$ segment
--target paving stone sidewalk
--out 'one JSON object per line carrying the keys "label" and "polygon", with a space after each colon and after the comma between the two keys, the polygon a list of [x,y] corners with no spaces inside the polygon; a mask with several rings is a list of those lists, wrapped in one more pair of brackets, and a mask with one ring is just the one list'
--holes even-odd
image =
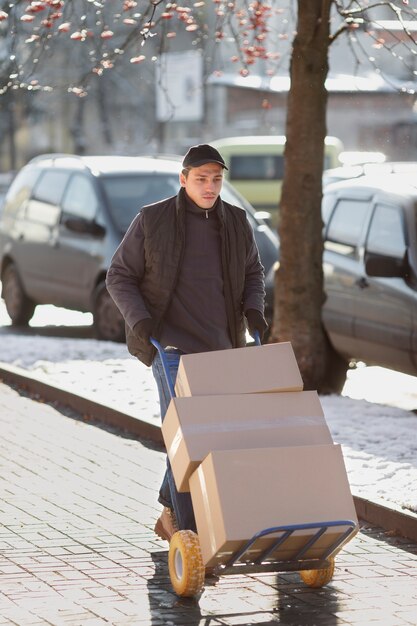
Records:
{"label": "paving stone sidewalk", "polygon": [[337,569],[333,580],[325,589],[313,590],[302,584],[297,573],[226,576],[208,583],[199,599],[180,599],[172,591],[167,571],[167,544],[156,538],[152,529],[159,512],[156,495],[164,468],[164,454],[146,444],[67,416],[48,405],[34,402],[0,382],[0,624],[27,626],[46,624],[61,626],[125,625],[223,626],[258,624],[279,624],[290,625],[381,624],[395,626],[417,623],[417,546],[365,526],[336,559]]}

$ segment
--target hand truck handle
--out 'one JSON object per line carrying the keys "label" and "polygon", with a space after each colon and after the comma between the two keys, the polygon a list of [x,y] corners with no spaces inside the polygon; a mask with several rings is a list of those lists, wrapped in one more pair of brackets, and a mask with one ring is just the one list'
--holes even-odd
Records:
{"label": "hand truck handle", "polygon": [[263,344],[261,344],[260,334],[258,330],[255,330],[252,336],[254,340],[255,344],[255,345],[259,346]]}

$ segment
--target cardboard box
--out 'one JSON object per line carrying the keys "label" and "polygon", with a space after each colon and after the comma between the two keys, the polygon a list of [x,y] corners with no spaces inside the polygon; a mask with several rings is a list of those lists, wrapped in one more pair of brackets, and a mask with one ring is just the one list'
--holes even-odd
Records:
{"label": "cardboard box", "polygon": [[318,395],[316,391],[291,392],[213,396],[196,396],[172,399],[162,425],[162,433],[178,491],[189,491],[188,478],[208,453],[217,450],[229,450],[243,448],[330,444],[334,442],[326,422]]}
{"label": "cardboard box", "polygon": [[[338,444],[328,445],[219,451],[210,452],[190,478],[191,495],[204,564],[211,567],[220,563],[224,564],[256,533],[264,529],[278,526],[342,520],[352,520],[357,524],[356,513],[346,473],[341,448]],[[300,547],[311,535],[312,531],[305,529],[290,537],[268,560],[292,560]],[[333,529],[321,537],[316,545],[309,549],[304,558],[321,558],[324,552],[343,532],[339,530]],[[270,538],[263,538],[253,546],[246,560],[251,561],[274,541]]]}
{"label": "cardboard box", "polygon": [[303,383],[290,341],[279,343],[200,353],[181,356],[175,387],[176,396],[185,397],[203,395],[216,395],[289,391],[302,391]]}

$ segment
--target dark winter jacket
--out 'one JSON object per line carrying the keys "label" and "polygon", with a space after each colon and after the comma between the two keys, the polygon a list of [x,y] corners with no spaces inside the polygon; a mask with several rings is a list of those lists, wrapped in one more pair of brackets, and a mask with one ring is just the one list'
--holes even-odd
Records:
{"label": "dark winter jacket", "polygon": [[[106,282],[108,290],[126,320],[126,338],[129,351],[147,365],[152,363],[155,351],[151,345],[145,345],[135,337],[132,331],[134,324],[139,321],[135,312],[135,292],[141,295],[149,313],[156,324],[154,334],[158,339],[159,329],[171,302],[181,267],[185,243],[185,222],[186,200],[185,192],[182,188],[178,195],[145,207],[133,221],[125,237],[114,256],[108,272]],[[233,347],[245,346],[245,332],[243,304],[245,285],[245,268],[248,251],[253,244],[253,234],[244,210],[224,202],[220,198],[217,209],[219,218],[224,290],[227,317],[230,335]],[[144,233],[145,273],[134,281],[130,275],[128,288],[126,276],[132,274],[131,269],[124,267],[123,246],[127,245],[125,239],[129,240],[129,246],[134,245],[134,234],[138,227],[139,216]]]}

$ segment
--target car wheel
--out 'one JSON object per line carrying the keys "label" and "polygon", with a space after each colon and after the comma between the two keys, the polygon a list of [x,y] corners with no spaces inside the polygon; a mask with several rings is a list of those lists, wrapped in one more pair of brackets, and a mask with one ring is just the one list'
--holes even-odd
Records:
{"label": "car wheel", "polygon": [[14,264],[9,264],[5,269],[2,276],[2,296],[5,302],[7,312],[12,321],[12,325],[19,326],[26,326],[33,315],[36,305],[25,293],[17,270]]}
{"label": "car wheel", "polygon": [[124,321],[122,316],[108,292],[104,283],[100,283],[94,293],[93,319],[95,335],[99,339],[118,342],[123,342],[125,339],[125,328]]}
{"label": "car wheel", "polygon": [[347,372],[350,367],[350,362],[339,354],[332,346],[328,338],[326,338],[326,368],[325,375],[319,389],[319,393],[326,394],[340,394],[342,391],[346,381]]}

